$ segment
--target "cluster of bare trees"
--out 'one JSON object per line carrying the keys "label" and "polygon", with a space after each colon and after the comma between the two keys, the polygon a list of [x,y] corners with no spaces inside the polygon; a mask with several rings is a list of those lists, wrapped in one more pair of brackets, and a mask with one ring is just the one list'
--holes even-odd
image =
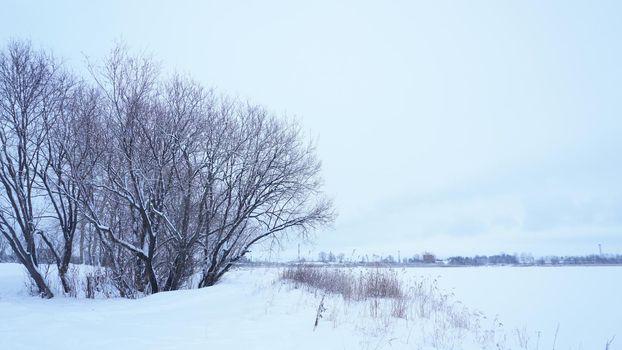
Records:
{"label": "cluster of bare trees", "polygon": [[321,193],[320,165],[312,143],[306,141],[295,123],[273,116],[262,107],[219,96],[185,76],[163,77],[157,64],[147,57],[129,55],[126,49],[118,45],[102,63],[89,65],[88,79],[81,79],[71,74],[46,52],[33,49],[29,42],[10,42],[0,55],[0,239],[4,239],[17,260],[25,266],[42,296],[53,297],[52,291],[40,270],[40,256],[44,251],[53,256],[64,291],[69,292],[72,287],[65,277],[72,260],[104,267],[113,275],[111,282],[123,297],[186,287],[198,275],[198,287],[214,285],[256,243],[281,237],[289,232],[302,233],[330,222],[334,218],[331,203]]}

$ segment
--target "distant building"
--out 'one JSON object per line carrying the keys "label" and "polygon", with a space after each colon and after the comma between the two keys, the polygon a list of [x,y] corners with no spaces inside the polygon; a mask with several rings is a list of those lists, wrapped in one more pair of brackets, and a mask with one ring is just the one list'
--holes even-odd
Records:
{"label": "distant building", "polygon": [[427,252],[423,254],[423,262],[426,263],[434,263],[436,262],[436,258],[434,254]]}

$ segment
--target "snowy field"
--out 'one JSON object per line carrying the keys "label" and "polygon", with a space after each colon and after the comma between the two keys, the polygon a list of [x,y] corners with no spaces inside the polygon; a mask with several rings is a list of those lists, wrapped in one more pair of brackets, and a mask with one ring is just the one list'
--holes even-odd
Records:
{"label": "snowy field", "polygon": [[441,287],[454,293],[455,297],[470,307],[480,310],[490,317],[496,317],[504,324],[504,328],[513,332],[524,330],[531,334],[533,342],[537,337],[537,332],[541,334],[540,349],[552,349],[556,331],[558,336],[554,348],[562,350],[571,349],[605,349],[606,340],[616,336],[609,349],[622,349],[622,267],[613,266],[586,267],[582,266],[572,267],[484,267],[409,269],[409,274],[423,274],[437,278]]}
{"label": "snowy field", "polygon": [[[136,300],[115,299],[99,300],[65,298],[46,300],[28,296],[22,267],[15,264],[0,264],[0,349],[271,349],[536,349],[566,349],[604,350],[607,339],[617,335],[609,350],[622,349],[622,299],[620,295],[622,284],[622,267],[606,267],[517,268],[509,267],[467,268],[418,268],[398,269],[394,272],[407,283],[430,287],[438,285],[438,295],[449,300],[449,308],[433,308],[427,317],[410,316],[396,319],[381,309],[374,318],[370,316],[370,303],[350,301],[278,281],[278,269],[244,269],[233,272],[220,284],[211,288],[163,293]],[[462,329],[451,328],[464,306],[480,321]],[[325,309],[316,329],[314,324],[319,304],[323,297]]]}

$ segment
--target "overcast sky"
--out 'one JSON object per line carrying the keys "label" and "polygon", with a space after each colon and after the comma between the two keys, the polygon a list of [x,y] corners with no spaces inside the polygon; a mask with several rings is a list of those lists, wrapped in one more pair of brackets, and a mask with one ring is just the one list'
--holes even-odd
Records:
{"label": "overcast sky", "polygon": [[[327,192],[334,200],[339,216],[333,228],[316,232],[315,244],[302,246],[302,254],[316,256],[321,249],[355,255],[376,253],[410,255],[427,250],[442,255],[532,252],[536,255],[596,253],[601,242],[604,251],[622,253],[622,1],[350,1],[82,1],[48,1],[0,0],[0,41],[23,37],[63,58],[76,70],[84,66],[84,55],[101,59],[120,38],[133,48],[152,52],[166,67],[193,74],[196,79],[223,92],[265,105],[276,112],[298,117],[310,136],[318,140]],[[296,254],[291,242],[283,255]]]}

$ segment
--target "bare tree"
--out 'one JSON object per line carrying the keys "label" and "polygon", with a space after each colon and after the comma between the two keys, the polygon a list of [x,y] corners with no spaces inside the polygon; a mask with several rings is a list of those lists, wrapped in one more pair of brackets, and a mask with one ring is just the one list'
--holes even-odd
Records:
{"label": "bare tree", "polygon": [[206,91],[198,84],[189,79],[178,75],[166,83],[164,99],[165,110],[167,115],[171,120],[174,126],[171,131],[174,136],[174,150],[175,154],[173,158],[171,192],[165,201],[164,210],[158,213],[165,221],[167,230],[166,239],[163,243],[162,264],[163,268],[162,275],[166,276],[164,282],[164,290],[172,290],[179,289],[186,280],[194,273],[195,265],[195,257],[201,233],[202,221],[196,219],[198,214],[201,210],[200,199],[197,187],[200,183],[202,174],[207,166],[207,155],[202,147],[204,139],[211,130],[204,121],[213,115],[214,99],[211,91]]}
{"label": "bare tree", "polygon": [[112,273],[112,281],[122,296],[130,297],[188,286],[193,275],[201,272],[200,287],[213,285],[257,244],[269,240],[278,241],[291,232],[306,234],[309,229],[329,223],[333,217],[332,205],[321,193],[320,163],[312,143],[306,143],[297,124],[274,116],[261,107],[215,95],[188,77],[176,75],[169,79],[162,78],[157,64],[149,57],[129,55],[124,46],[117,46],[101,67],[90,65],[93,87],[66,74],[46,55],[32,51],[29,45],[17,43],[11,45],[0,61],[2,113],[0,179],[5,190],[0,199],[0,230],[18,258],[27,268],[43,295],[50,298],[52,294],[38,270],[37,247],[42,244],[55,260],[64,291],[70,293],[71,287],[66,275],[77,244],[80,260],[103,265]]}
{"label": "bare tree", "polygon": [[257,243],[267,239],[278,239],[281,234],[294,230],[304,233],[309,229],[329,222],[333,219],[332,203],[321,195],[320,163],[316,158],[313,144],[305,144],[300,130],[296,124],[272,116],[261,107],[246,105],[236,105],[234,117],[229,123],[234,125],[223,167],[216,184],[210,184],[212,195],[218,198],[209,213],[210,229],[205,232],[205,248],[203,276],[199,286],[209,286],[215,283]]}
{"label": "bare tree", "polygon": [[[85,215],[96,227],[104,244],[113,254],[113,245],[136,257],[134,267],[134,286],[142,293],[148,285],[152,294],[160,291],[154,267],[154,257],[163,226],[161,216],[157,214],[162,211],[163,199],[169,189],[170,177],[168,170],[172,161],[173,139],[166,129],[167,121],[158,98],[159,93],[157,83],[158,69],[149,58],[131,58],[123,47],[119,46],[113,50],[103,69],[91,71],[104,97],[104,108],[105,130],[100,130],[108,136],[104,158],[100,165],[101,178],[89,184],[91,192],[109,199],[98,203],[106,205],[103,211],[110,211],[116,208],[122,209],[106,216],[96,205],[95,198],[84,198]],[[112,225],[105,223],[105,217],[113,220]],[[122,202],[126,209],[118,207]]]}
{"label": "bare tree", "polygon": [[[66,275],[73,255],[73,248],[79,222],[79,202],[84,193],[77,178],[83,178],[92,174],[95,159],[92,157],[94,142],[98,138],[97,134],[93,135],[92,123],[100,111],[99,104],[99,95],[83,83],[75,83],[68,78],[63,78],[57,85],[57,94],[56,98],[58,113],[52,118],[46,119],[45,126],[48,131],[44,145],[41,166],[37,170],[43,189],[47,195],[46,199],[52,209],[50,210],[60,232],[59,237],[49,237],[44,231],[39,231],[41,237],[52,253],[56,261],[59,276],[64,292],[69,294],[71,287]],[[61,243],[54,245],[54,240]]]}
{"label": "bare tree", "polygon": [[33,51],[29,43],[19,42],[11,42],[4,52],[0,53],[0,183],[3,189],[0,193],[0,231],[8,242],[18,260],[25,266],[36,285],[42,297],[51,298],[53,294],[39,270],[36,233],[40,230],[42,208],[38,202],[37,175],[36,170],[40,167],[44,157],[43,150],[47,135],[45,121],[54,108],[50,105],[55,83],[56,67],[52,59],[42,53]]}

